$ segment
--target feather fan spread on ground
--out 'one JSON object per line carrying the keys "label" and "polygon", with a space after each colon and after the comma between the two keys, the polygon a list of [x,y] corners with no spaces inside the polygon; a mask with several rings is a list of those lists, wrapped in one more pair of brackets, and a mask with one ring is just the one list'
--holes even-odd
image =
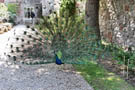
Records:
{"label": "feather fan spread on ground", "polygon": [[[9,30],[2,34],[0,34],[1,44],[0,49],[1,49],[0,53],[2,58],[6,60],[11,60],[15,62],[20,62],[28,64],[40,64],[51,63],[56,62],[56,56],[58,57],[57,59],[60,59],[62,63],[75,64],[85,64],[87,63],[85,59],[86,57],[90,60],[95,60],[101,57],[104,51],[104,50],[100,41],[97,41],[97,36],[96,36],[94,31],[95,31],[94,27],[88,27],[85,23],[85,19],[83,13],[77,13],[77,9],[73,7],[69,9],[73,9],[72,16],[68,8],[62,8],[57,12],[52,12],[52,14],[48,16],[43,16],[38,24],[34,27],[29,26],[25,25],[18,25]],[[59,55],[58,53],[57,56],[54,52],[59,53],[57,52],[62,53]],[[4,28],[0,28],[1,29],[3,29]]]}

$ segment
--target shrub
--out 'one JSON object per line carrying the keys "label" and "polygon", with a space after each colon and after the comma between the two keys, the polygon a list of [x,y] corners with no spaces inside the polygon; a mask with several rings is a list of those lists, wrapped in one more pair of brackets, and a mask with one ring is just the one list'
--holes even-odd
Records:
{"label": "shrub", "polygon": [[7,19],[8,19],[9,16],[8,9],[4,3],[0,3],[0,20]]}
{"label": "shrub", "polygon": [[126,65],[131,69],[135,67],[135,51],[134,50],[130,50],[130,48],[127,50],[126,50],[123,48],[117,45],[111,44],[107,46],[106,47],[106,51],[110,52],[111,56],[112,54],[112,59],[118,61],[118,64]]}
{"label": "shrub", "polygon": [[8,4],[7,7],[8,7],[8,11],[13,14],[16,14],[17,9],[17,5],[15,4]]}

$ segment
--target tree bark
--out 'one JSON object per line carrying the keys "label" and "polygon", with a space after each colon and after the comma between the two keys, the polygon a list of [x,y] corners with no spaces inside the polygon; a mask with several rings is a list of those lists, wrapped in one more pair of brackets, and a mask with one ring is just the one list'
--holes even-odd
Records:
{"label": "tree bark", "polygon": [[100,40],[101,40],[100,34],[99,23],[99,0],[87,0],[85,9],[87,10],[85,12],[86,16],[86,22],[88,26],[89,27],[93,29],[94,31],[93,32],[97,35],[97,39]]}

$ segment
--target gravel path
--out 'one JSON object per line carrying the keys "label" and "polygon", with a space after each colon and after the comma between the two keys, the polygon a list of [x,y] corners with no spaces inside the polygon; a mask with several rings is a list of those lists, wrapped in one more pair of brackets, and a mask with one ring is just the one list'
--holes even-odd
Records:
{"label": "gravel path", "polygon": [[93,90],[85,80],[78,74],[72,69],[63,69],[63,66],[58,66],[54,64],[38,65],[33,66],[23,65],[7,65],[7,63],[1,61],[0,64],[0,90]]}

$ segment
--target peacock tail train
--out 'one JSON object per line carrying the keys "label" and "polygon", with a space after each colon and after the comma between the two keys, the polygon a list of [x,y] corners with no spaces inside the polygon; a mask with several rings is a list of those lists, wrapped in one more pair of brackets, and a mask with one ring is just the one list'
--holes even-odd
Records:
{"label": "peacock tail train", "polygon": [[27,63],[31,61],[32,59],[32,62],[37,61],[35,60],[42,61],[43,58],[46,63],[48,58],[50,62],[50,59],[54,56],[51,50],[50,51],[50,47],[51,41],[47,40],[45,40],[44,36],[36,29],[32,27],[23,25],[18,25],[14,27],[9,31],[0,35],[1,43],[2,41],[1,46],[1,55],[3,58],[3,59],[7,60],[11,60],[15,62],[20,62],[25,63],[23,62]]}
{"label": "peacock tail train", "polygon": [[60,52],[61,54],[57,56],[59,56],[63,63],[74,64],[87,64],[86,58],[89,60],[96,60],[102,57],[104,57],[106,50],[104,46],[101,42],[97,40],[97,36],[95,34],[95,28],[93,27],[88,27],[86,23],[85,22],[85,15],[82,13],[77,13],[77,10],[73,8],[74,14],[73,12],[74,15],[69,14],[69,10],[60,9],[59,11],[53,12],[48,16],[43,16],[39,22],[33,27],[30,25],[19,25],[12,27],[12,25],[11,24],[7,24],[1,23],[0,26],[0,42],[1,40],[0,49],[0,58],[4,60],[8,60],[10,61],[28,64],[40,64],[55,63],[55,53],[53,52]]}
{"label": "peacock tail train", "polygon": [[8,31],[0,35],[1,42],[1,57],[2,55],[5,60],[10,60],[15,62],[28,63],[42,63],[40,64],[47,63],[51,63],[55,62],[54,56],[55,58],[54,52],[61,52],[61,58],[62,62],[70,64],[83,64],[87,63],[83,59],[84,57],[88,57],[93,60],[98,58],[99,53],[103,52],[99,49],[101,49],[97,42],[94,42],[94,41],[96,37],[93,38],[92,35],[89,34],[91,33],[86,27],[86,30],[81,31],[81,29],[79,32],[79,27],[75,32],[69,31],[67,32],[69,33],[64,33],[68,31],[54,32],[51,35],[46,29],[46,32],[43,32],[38,30],[33,27],[22,25],[17,25]]}

